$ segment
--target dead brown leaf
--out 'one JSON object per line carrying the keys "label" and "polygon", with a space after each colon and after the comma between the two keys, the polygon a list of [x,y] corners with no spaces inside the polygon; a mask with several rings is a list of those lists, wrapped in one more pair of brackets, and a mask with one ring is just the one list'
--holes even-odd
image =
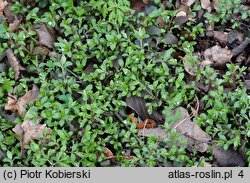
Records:
{"label": "dead brown leaf", "polygon": [[180,26],[184,24],[188,21],[188,17],[187,16],[179,15],[180,16],[176,16],[174,19],[174,21],[177,25],[181,25]]}
{"label": "dead brown leaf", "polygon": [[207,60],[205,60],[201,62],[201,65],[204,69],[206,66],[210,66],[213,65],[213,61]]}
{"label": "dead brown leaf", "polygon": [[13,68],[15,72],[15,80],[18,80],[19,78],[20,72],[21,70],[25,71],[26,69],[21,66],[18,60],[15,56],[12,49],[8,48],[6,51],[6,54],[8,61]]}
{"label": "dead brown leaf", "polygon": [[194,149],[200,152],[204,152],[206,151],[208,147],[208,143],[211,141],[211,137],[200,128],[196,123],[191,121],[188,112],[185,108],[181,107],[180,107],[175,110],[175,114],[180,113],[183,117],[178,120],[175,122],[170,124],[170,126],[173,130],[174,129],[184,137],[188,140],[187,149],[191,150]]}
{"label": "dead brown leaf", "polygon": [[6,1],[0,0],[0,16],[3,16],[3,11],[5,7],[6,5],[7,7],[8,2]]}
{"label": "dead brown leaf", "polygon": [[160,27],[164,27],[166,24],[163,19],[161,15],[156,19],[158,20],[156,20]]}
{"label": "dead brown leaf", "polygon": [[187,6],[190,6],[195,3],[196,0],[181,0],[181,3]]}
{"label": "dead brown leaf", "polygon": [[214,39],[218,41],[219,41],[219,43],[223,44],[221,45],[226,45],[227,43],[228,35],[229,34],[224,32],[218,31],[213,31],[214,35]]}
{"label": "dead brown leaf", "polygon": [[[175,110],[171,112],[171,115],[179,117],[179,119],[175,122],[170,123],[170,128],[177,131],[180,134],[181,138],[186,139],[187,143],[186,148],[189,150],[196,150],[200,152],[204,152],[206,151],[208,147],[208,143],[210,143],[211,139],[211,137],[200,128],[196,123],[191,121],[188,112],[185,108],[181,107],[180,107]],[[139,135],[149,137],[153,135],[154,133],[158,138],[162,139],[165,138],[171,138],[171,134],[166,133],[166,130],[162,128],[158,127],[157,128],[145,129],[138,129],[138,131]],[[178,141],[179,142],[174,142],[179,146],[184,146],[184,144]]]}
{"label": "dead brown leaf", "polygon": [[114,156],[111,150],[106,147],[103,148],[103,154],[107,157],[104,159],[112,159],[117,157],[115,156]]}
{"label": "dead brown leaf", "polygon": [[208,10],[206,11],[211,12],[212,8],[211,9],[212,4],[211,4],[210,0],[201,0],[201,4],[202,8]]}
{"label": "dead brown leaf", "polygon": [[136,14],[137,13],[144,11],[146,3],[145,5],[144,0],[132,0],[131,3],[131,8],[135,10]]}
{"label": "dead brown leaf", "polygon": [[160,127],[158,127],[156,128],[140,129],[138,129],[138,134],[141,136],[149,137],[155,134],[159,139],[162,139],[167,137],[167,134],[165,129]]}
{"label": "dead brown leaf", "polygon": [[238,166],[242,167],[245,166],[245,161],[244,163],[243,157],[241,157],[239,153],[232,148],[230,148],[226,151],[222,148],[216,147],[216,145],[217,144],[213,143],[212,148],[212,153],[216,159],[220,166],[225,167],[231,167]]}
{"label": "dead brown leaf", "polygon": [[39,93],[39,88],[35,85],[34,84],[32,90],[27,91],[25,95],[21,97],[17,100],[18,99],[14,96],[10,94],[8,96],[8,102],[5,106],[5,110],[9,110],[13,112],[17,112],[19,116],[20,115],[26,112],[25,107],[29,102],[33,101],[38,97]]}
{"label": "dead brown leaf", "polygon": [[13,23],[9,23],[9,29],[10,27],[9,34],[11,34],[11,33],[16,31],[20,23],[19,20],[14,20],[14,22]]}
{"label": "dead brown leaf", "polygon": [[20,138],[21,147],[21,151],[23,151],[25,147],[25,145],[27,145],[29,144],[31,140],[39,140],[43,141],[43,137],[50,133],[50,129],[47,129],[46,131],[46,124],[39,124],[39,120],[40,121],[38,117],[34,120],[30,120],[26,117],[29,112],[27,112],[23,122],[20,126],[20,124],[18,124],[12,129]]}
{"label": "dead brown leaf", "polygon": [[231,44],[235,41],[241,41],[239,42],[243,41],[244,38],[244,34],[236,30],[232,30],[228,33],[227,40],[229,44]]}
{"label": "dead brown leaf", "polygon": [[46,25],[47,24],[42,23],[40,24],[35,27],[35,31],[37,32],[39,38],[39,42],[40,44],[45,46],[51,49],[53,48],[55,40],[55,36],[54,31],[53,29],[49,29]]}
{"label": "dead brown leaf", "polygon": [[230,62],[233,55],[231,49],[230,51],[227,47],[223,48],[217,45],[216,46],[209,48],[204,52],[204,56],[205,60],[208,60],[214,62],[214,66],[217,67],[225,66],[226,63]]}
{"label": "dead brown leaf", "polygon": [[146,105],[146,101],[141,97],[136,96],[132,96],[127,98],[126,97],[126,102],[128,107],[134,110],[137,114],[143,121],[147,118],[149,117],[149,113],[148,113]]}

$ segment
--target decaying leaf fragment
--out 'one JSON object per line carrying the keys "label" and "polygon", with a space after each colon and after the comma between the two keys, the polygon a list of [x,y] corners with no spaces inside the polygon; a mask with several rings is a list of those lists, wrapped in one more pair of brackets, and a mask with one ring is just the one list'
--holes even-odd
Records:
{"label": "decaying leaf fragment", "polygon": [[14,20],[13,23],[9,23],[9,29],[10,27],[9,34],[11,34],[11,33],[16,31],[20,23],[20,21],[18,20]]}
{"label": "decaying leaf fragment", "polygon": [[0,0],[0,16],[3,16],[3,11],[5,7],[6,5],[7,7],[8,2],[6,1]]}
{"label": "decaying leaf fragment", "polygon": [[35,100],[38,96],[39,92],[39,88],[35,85],[34,84],[32,90],[27,91],[27,93],[23,96],[18,99],[14,96],[10,94],[8,96],[8,102],[5,106],[5,110],[9,110],[13,112],[17,112],[19,116],[20,115],[26,112],[25,107],[28,103]]}
{"label": "decaying leaf fragment", "polygon": [[[180,107],[170,113],[175,116],[182,116],[177,121],[170,123],[169,127],[176,131],[180,134],[181,138],[185,139],[187,140],[187,144],[186,148],[189,150],[195,150],[200,152],[204,152],[206,151],[208,147],[208,143],[210,143],[211,139],[211,137],[199,127],[196,123],[191,121],[188,112],[185,108],[181,107]],[[146,129],[142,129],[138,130],[138,133],[143,136],[147,136],[148,137],[154,134],[156,134],[158,138],[171,138],[171,134],[166,133],[166,130],[158,127],[159,128]],[[176,142],[176,145],[181,146],[185,145],[184,144],[180,142]]]}
{"label": "decaying leaf fragment", "polygon": [[181,3],[187,6],[190,6],[195,3],[196,0],[181,0]]}
{"label": "decaying leaf fragment", "polygon": [[208,10],[206,11],[211,12],[211,8],[212,4],[211,4],[210,0],[201,0],[201,4],[202,8]]}
{"label": "decaying leaf fragment", "polygon": [[233,57],[232,51],[227,48],[228,47],[223,48],[217,45],[207,49],[204,53],[204,56],[205,60],[212,61],[214,66],[217,67],[225,66],[226,63],[230,62],[232,57]]}
{"label": "decaying leaf fragment", "polygon": [[111,159],[116,158],[112,152],[111,150],[106,147],[103,148],[103,154],[107,157],[104,159]]}
{"label": "decaying leaf fragment", "polygon": [[40,121],[38,117],[34,120],[30,120],[26,117],[29,112],[27,112],[23,122],[20,126],[20,124],[18,124],[12,129],[20,138],[21,147],[21,151],[23,151],[25,147],[25,145],[27,145],[29,144],[31,140],[42,140],[43,142],[43,137],[50,133],[50,129],[47,129],[46,131],[46,124],[39,124],[39,120]]}
{"label": "decaying leaf fragment", "polygon": [[39,43],[42,45],[47,47],[48,48],[52,49],[54,45],[55,40],[55,36],[52,29],[50,29],[43,23],[40,24],[35,27],[35,31],[37,32],[39,39]]}
{"label": "decaying leaf fragment", "polygon": [[216,147],[216,145],[217,144],[213,143],[212,148],[212,153],[216,159],[220,166],[225,167],[231,167],[238,166],[242,167],[245,166],[245,163],[242,156],[236,151],[232,148],[230,148],[227,150],[226,151],[222,148]]}
{"label": "decaying leaf fragment", "polygon": [[8,61],[13,68],[15,72],[15,80],[19,80],[18,79],[20,75],[20,71],[25,71],[26,69],[21,66],[18,60],[15,56],[12,49],[11,50],[10,48],[6,50],[6,54]]}
{"label": "decaying leaf fragment", "polygon": [[206,151],[208,147],[208,143],[211,141],[211,137],[198,126],[197,123],[191,121],[188,112],[185,108],[181,107],[180,107],[175,110],[176,115],[177,113],[181,113],[183,117],[179,119],[179,120],[175,122],[170,124],[170,126],[173,130],[174,129],[180,134],[187,139],[188,144],[187,145],[187,149],[191,150],[194,149],[200,152],[204,152]]}
{"label": "decaying leaf fragment", "polygon": [[132,122],[136,124],[136,126],[138,129],[149,128],[155,128],[156,126],[156,122],[152,119],[148,118],[143,121],[142,123],[138,123],[137,119],[132,115],[134,114],[130,114],[129,117]]}

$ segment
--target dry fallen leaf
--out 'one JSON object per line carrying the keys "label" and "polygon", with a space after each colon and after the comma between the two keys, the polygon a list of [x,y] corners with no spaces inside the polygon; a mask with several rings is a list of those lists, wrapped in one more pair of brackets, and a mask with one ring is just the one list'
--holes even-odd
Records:
{"label": "dry fallen leaf", "polygon": [[160,127],[156,127],[158,128],[141,129],[138,129],[138,134],[141,136],[149,137],[155,134],[159,139],[162,139],[167,137],[167,134],[165,129]]}
{"label": "dry fallen leaf", "polygon": [[8,96],[8,102],[5,106],[5,110],[9,110],[13,112],[17,112],[20,116],[23,112],[24,114],[26,111],[24,107],[30,102],[35,100],[38,96],[39,92],[39,88],[35,85],[34,84],[32,90],[27,91],[27,93],[23,96],[18,99],[14,96],[10,94]]}
{"label": "dry fallen leaf", "polygon": [[241,157],[239,153],[232,148],[230,148],[226,151],[222,148],[216,147],[216,145],[217,144],[213,143],[212,148],[212,153],[216,159],[220,166],[225,167],[231,167],[238,166],[242,167],[245,166],[245,161],[244,163],[243,157]]}
{"label": "dry fallen leaf", "polygon": [[47,129],[46,131],[46,124],[39,124],[39,120],[38,116],[35,120],[30,120],[26,117],[29,112],[27,112],[23,122],[20,126],[20,124],[18,124],[12,129],[20,138],[21,147],[21,151],[23,151],[25,147],[25,145],[27,145],[29,144],[31,140],[39,140],[43,141],[43,137],[50,133],[50,129]]}
{"label": "dry fallen leaf", "polygon": [[6,54],[8,61],[13,68],[15,72],[15,80],[18,80],[19,79],[20,71],[25,71],[25,67],[24,69],[20,64],[18,60],[15,56],[12,49],[11,50],[10,48],[6,50]]}
{"label": "dry fallen leaf", "polygon": [[111,150],[106,147],[103,148],[103,154],[107,157],[104,159],[109,159],[116,158],[116,156],[114,156]]}
{"label": "dry fallen leaf", "polygon": [[147,128],[155,128],[156,126],[156,122],[152,119],[148,118],[146,119],[141,123],[139,123],[135,117],[134,118],[133,114],[130,114],[129,117],[132,122],[136,124],[136,128],[140,129]]}
{"label": "dry fallen leaf", "polygon": [[179,114],[177,113],[183,114],[181,115],[184,116],[175,122],[170,124],[170,126],[173,130],[174,129],[184,137],[188,140],[187,149],[191,150],[194,149],[200,152],[204,152],[206,151],[208,147],[208,143],[211,141],[211,137],[200,128],[196,123],[191,121],[188,112],[185,108],[181,107],[180,107],[175,110],[175,114]]}
{"label": "dry fallen leaf", "polygon": [[8,2],[6,1],[0,0],[0,16],[3,16],[3,11],[5,7],[6,5],[7,7]]}
{"label": "dry fallen leaf", "polygon": [[218,42],[224,45],[228,44],[227,43],[228,35],[229,34],[224,32],[218,31],[213,31],[214,35],[214,39],[218,41],[220,41]]}
{"label": "dry fallen leaf", "polygon": [[214,66],[217,67],[225,66],[226,63],[230,62],[233,55],[231,49],[230,51],[227,47],[225,48],[221,48],[221,47],[217,45],[211,48],[208,48],[204,53],[205,60],[208,60],[214,62]]}
{"label": "dry fallen leaf", "polygon": [[[195,150],[200,152],[204,152],[206,151],[208,147],[208,143],[210,143],[211,139],[211,137],[200,128],[196,123],[191,121],[188,112],[185,108],[181,107],[180,107],[175,110],[171,112],[171,115],[180,117],[178,118],[180,119],[175,122],[170,123],[169,127],[176,131],[180,134],[181,138],[186,139],[187,143],[186,148],[189,150]],[[143,129],[138,129],[138,131],[139,135],[149,137],[153,135],[154,133],[159,138],[171,138],[171,134],[166,133],[166,130],[162,128],[158,127],[159,128]],[[184,146],[183,142],[178,141],[177,140],[176,145],[180,146]]]}
{"label": "dry fallen leaf", "polygon": [[127,106],[134,110],[137,114],[143,121],[147,118],[149,117],[149,113],[148,113],[146,105],[146,101],[141,97],[136,96],[132,96],[127,98],[126,99]]}
{"label": "dry fallen leaf", "polygon": [[189,20],[187,16],[177,16],[174,18],[174,22],[178,25],[180,25],[180,26],[184,24]]}
{"label": "dry fallen leaf", "polygon": [[54,31],[53,29],[49,29],[44,23],[42,23],[40,24],[35,27],[35,31],[37,32],[39,38],[39,42],[40,44],[45,46],[51,49],[53,48],[55,40],[55,36]]}
{"label": "dry fallen leaf", "polygon": [[190,6],[195,3],[196,0],[181,0],[181,3],[187,6]]}
{"label": "dry fallen leaf", "polygon": [[14,20],[14,22],[9,24],[9,29],[10,27],[9,34],[11,34],[11,33],[16,31],[20,23],[20,21],[18,20]]}
{"label": "dry fallen leaf", "polygon": [[202,8],[208,10],[206,11],[211,12],[212,8],[211,9],[212,4],[211,4],[210,0],[201,0],[201,4]]}

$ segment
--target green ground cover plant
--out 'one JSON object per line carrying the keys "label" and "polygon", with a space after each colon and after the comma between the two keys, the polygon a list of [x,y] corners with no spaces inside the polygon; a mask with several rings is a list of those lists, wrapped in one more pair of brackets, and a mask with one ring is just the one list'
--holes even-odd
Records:
{"label": "green ground cover plant", "polygon": [[[18,1],[9,1],[0,17],[0,135],[0,166],[7,166],[141,166],[250,166],[250,105],[249,84],[245,84],[250,80],[249,70],[250,66],[249,57],[249,10],[247,5],[239,1],[222,0],[216,3],[210,2],[210,10],[200,1],[169,1],[89,0],[47,0],[37,1],[22,0]],[[224,33],[229,30],[232,42],[223,43],[208,35],[209,31]],[[213,54],[214,45],[221,46],[220,61],[224,59],[223,51],[230,52],[230,59],[219,65]],[[145,129],[149,118],[155,121],[157,127]],[[144,129],[139,129],[137,123],[145,122]],[[184,124],[192,125],[185,130],[181,129]],[[9,25],[18,20],[15,29]],[[243,61],[239,62],[239,55],[243,55]],[[239,39],[234,31],[243,36]],[[238,55],[237,52],[241,45],[242,49]],[[130,103],[132,98],[136,106]],[[232,154],[238,158],[231,159]],[[200,146],[204,146],[205,150],[201,150]],[[213,24],[214,29],[208,29]],[[130,117],[131,112],[135,118]]]}

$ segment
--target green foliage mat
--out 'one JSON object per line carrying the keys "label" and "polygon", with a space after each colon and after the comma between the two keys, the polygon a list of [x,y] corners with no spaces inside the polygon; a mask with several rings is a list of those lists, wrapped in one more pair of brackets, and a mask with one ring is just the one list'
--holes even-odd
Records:
{"label": "green foliage mat", "polygon": [[[207,163],[216,164],[212,146],[209,142],[207,152],[200,152],[180,146],[175,142],[183,140],[177,130],[171,129],[169,124],[176,120],[171,111],[181,106],[187,110],[193,123],[197,123],[213,140],[213,142],[227,151],[242,152],[246,167],[250,162],[250,96],[244,81],[247,74],[247,66],[235,64],[233,59],[221,68],[200,65],[203,58],[198,54],[218,43],[205,36],[207,23],[220,27],[230,27],[239,30],[248,18],[249,11],[241,11],[240,2],[234,1],[236,6],[224,6],[220,11],[212,10],[220,16],[211,15],[208,11],[201,19],[196,18],[201,9],[200,1],[196,1],[188,10],[193,19],[175,18],[180,10],[176,6],[175,1],[168,1],[167,7],[158,0],[143,5],[143,10],[138,10],[138,4],[125,0],[92,0],[88,1],[54,0],[35,1],[17,1],[9,2],[11,15],[4,12],[5,17],[1,17],[0,34],[0,55],[1,61],[0,84],[0,166],[203,166]],[[141,96],[145,101],[148,114],[157,113],[164,118],[156,122],[157,126],[172,134],[170,138],[159,138],[155,135],[148,137],[139,136],[136,124],[131,121],[129,114],[133,113],[138,121],[141,113],[127,106],[126,99],[132,96]],[[22,101],[25,113],[18,114],[4,109],[10,100],[9,94]],[[31,91],[33,84],[39,88],[38,97],[24,102],[22,97]],[[9,67],[6,63],[15,57],[20,65]],[[16,28],[10,31],[9,24],[15,20],[20,21]],[[6,49],[12,49],[14,55],[5,57]],[[21,134],[15,133],[13,127],[21,127]],[[231,21],[231,15],[236,15],[241,20]],[[204,45],[202,41],[208,41],[209,45]],[[42,134],[45,126],[46,124],[46,133]]]}

